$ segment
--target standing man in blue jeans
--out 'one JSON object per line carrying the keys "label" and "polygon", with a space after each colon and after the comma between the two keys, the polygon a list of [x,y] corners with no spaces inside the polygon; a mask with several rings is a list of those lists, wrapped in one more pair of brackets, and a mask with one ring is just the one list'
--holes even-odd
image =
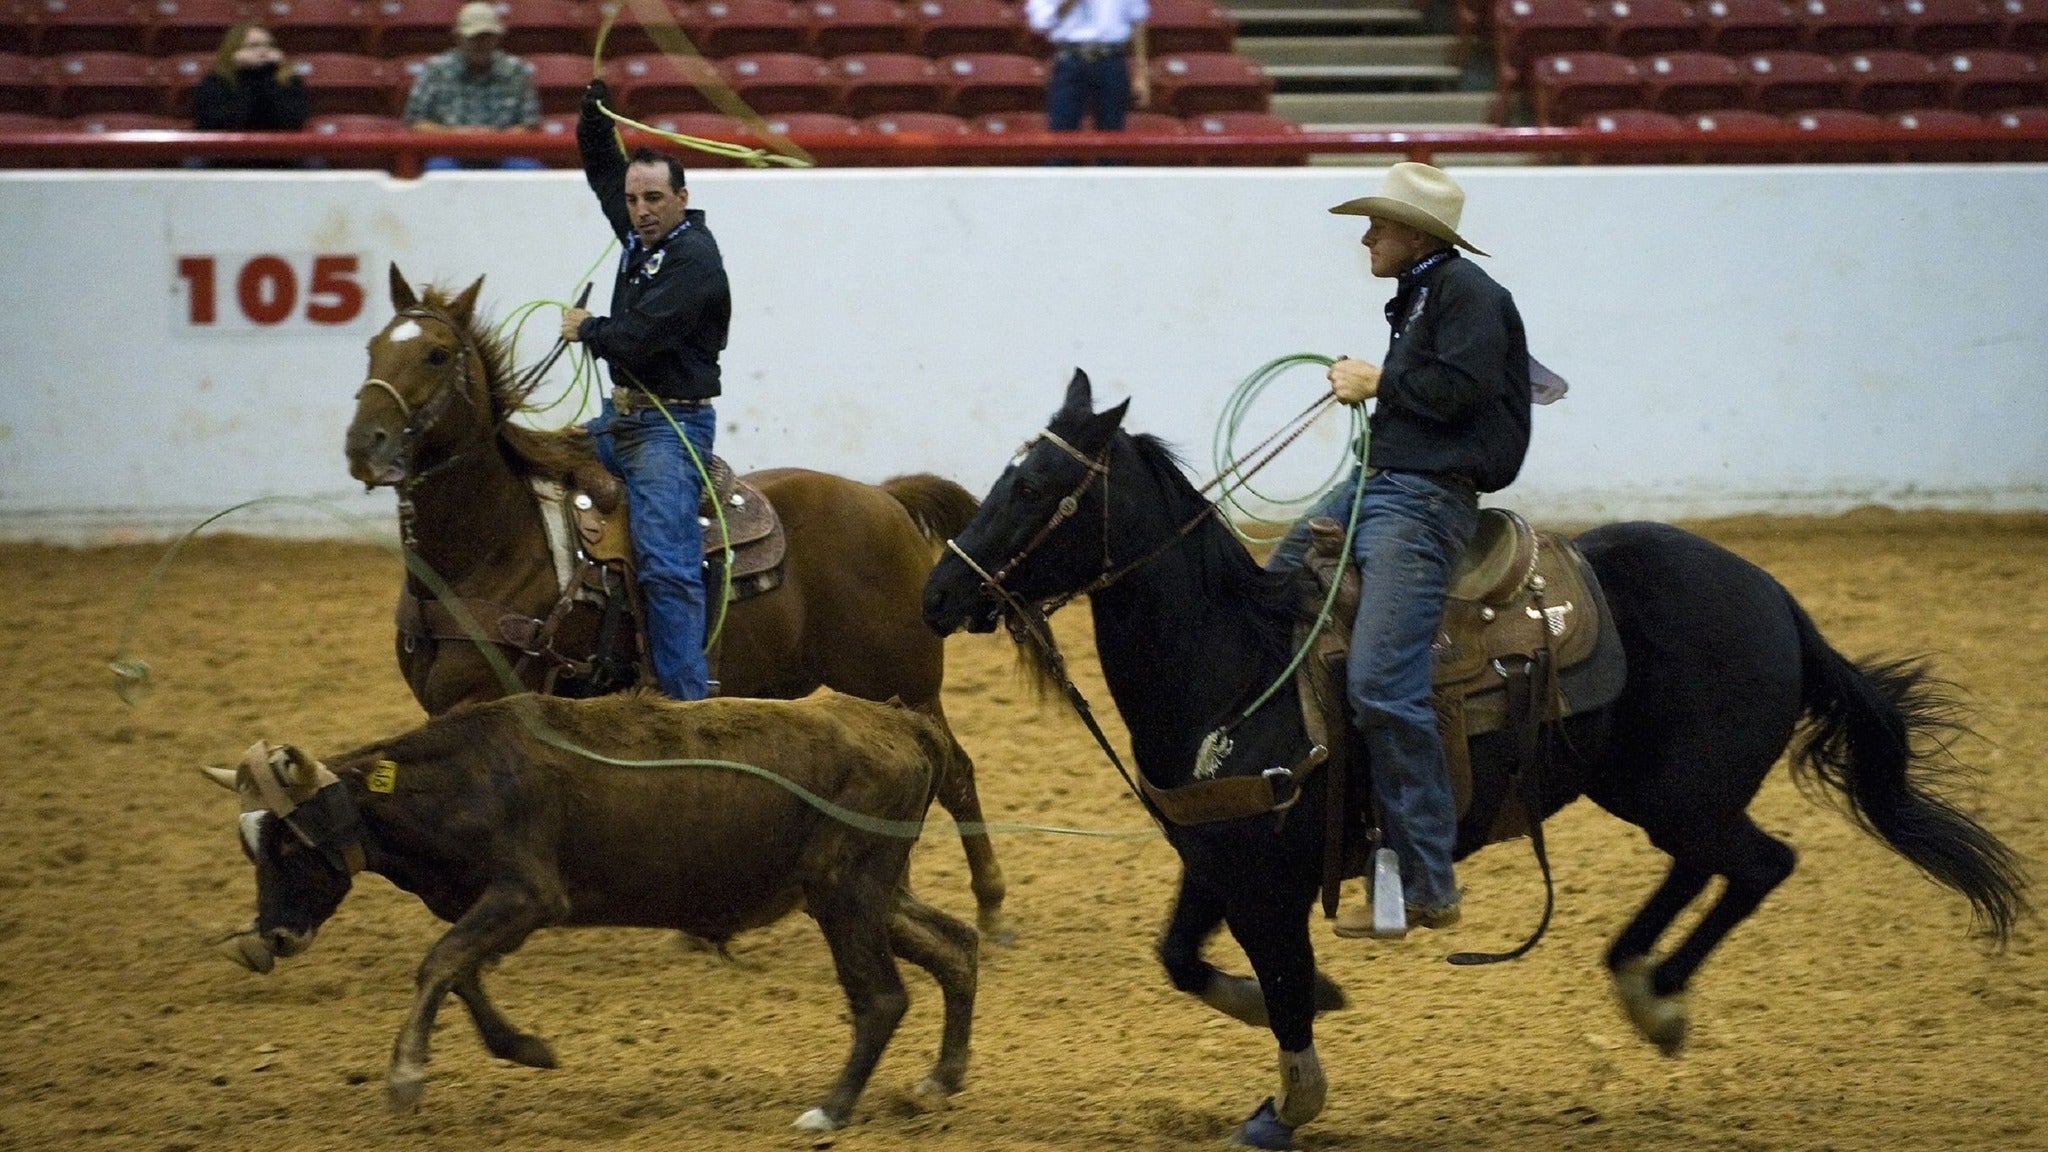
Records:
{"label": "standing man in blue jeans", "polygon": [[1099,131],[1122,131],[1132,101],[1141,107],[1149,103],[1150,91],[1144,22],[1149,16],[1148,0],[1027,0],[1026,13],[1030,28],[1054,44],[1054,58],[1047,88],[1047,127],[1053,131],[1079,130],[1085,114],[1092,114],[1092,126]]}
{"label": "standing man in blue jeans", "polygon": [[[1477,494],[1505,487],[1519,472],[1530,438],[1532,397],[1528,350],[1522,321],[1510,294],[1457,248],[1486,255],[1457,234],[1465,195],[1447,173],[1409,161],[1390,168],[1379,195],[1351,200],[1329,211],[1371,219],[1364,237],[1374,276],[1396,278],[1398,291],[1384,309],[1392,335],[1383,366],[1341,357],[1328,371],[1333,392],[1346,405],[1374,399],[1366,460],[1293,527],[1267,561],[1274,570],[1299,567],[1308,541],[1307,520],[1322,514],[1345,521],[1363,484],[1352,554],[1360,568],[1360,601],[1347,667],[1348,699],[1363,736],[1384,816],[1386,844],[1398,854],[1409,923],[1432,928],[1449,927],[1461,917],[1461,895],[1454,878],[1455,805],[1432,702],[1433,648],[1452,571],[1477,529]],[[1372,934],[1370,903],[1346,909],[1334,927],[1341,937]]]}
{"label": "standing man in blue jeans", "polygon": [[639,585],[645,607],[648,651],[660,690],[678,700],[702,699],[708,692],[708,673],[704,650],[706,603],[699,501],[714,446],[715,414],[711,401],[721,393],[719,355],[727,341],[732,304],[722,258],[701,210],[689,210],[684,167],[676,157],[647,148],[626,156],[611,122],[597,107],[611,98],[603,80],[593,80],[585,92],[577,138],[589,185],[623,247],[612,296],[612,316],[596,316],[579,307],[564,311],[562,339],[580,343],[609,366],[614,388],[599,417],[588,425],[601,462],[624,482]]}

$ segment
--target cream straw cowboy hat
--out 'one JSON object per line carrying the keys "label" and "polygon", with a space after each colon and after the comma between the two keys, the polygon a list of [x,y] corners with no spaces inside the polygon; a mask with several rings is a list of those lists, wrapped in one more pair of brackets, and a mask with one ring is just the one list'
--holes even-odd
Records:
{"label": "cream straw cowboy hat", "polygon": [[1330,213],[1384,218],[1408,225],[1479,255],[1489,255],[1460,236],[1457,231],[1465,196],[1449,175],[1432,166],[1416,162],[1395,163],[1387,172],[1379,194],[1350,200],[1329,209]]}
{"label": "cream straw cowboy hat", "polygon": [[504,36],[506,29],[493,5],[485,0],[473,0],[460,8],[455,29],[457,35],[463,39],[482,34]]}

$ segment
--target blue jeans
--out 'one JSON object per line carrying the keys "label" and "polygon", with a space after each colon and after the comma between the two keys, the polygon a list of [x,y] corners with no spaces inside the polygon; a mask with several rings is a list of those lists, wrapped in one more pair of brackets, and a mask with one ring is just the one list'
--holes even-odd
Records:
{"label": "blue jeans", "polygon": [[[600,416],[588,424],[600,462],[624,482],[639,587],[646,610],[646,641],[659,688],[677,700],[703,699],[708,691],[708,670],[704,652],[707,598],[703,570],[703,533],[698,514],[702,481],[698,466],[661,411],[649,406],[621,416],[607,399]],[[710,464],[715,430],[715,411],[707,404],[690,410],[670,404],[668,411],[683,430],[705,468]]]}
{"label": "blue jeans", "polygon": [[[1360,570],[1360,602],[1349,651],[1346,692],[1357,725],[1362,729],[1375,785],[1384,813],[1386,842],[1400,857],[1405,900],[1413,905],[1440,906],[1458,900],[1453,868],[1457,815],[1432,703],[1433,648],[1452,571],[1477,530],[1477,495],[1465,486],[1423,473],[1382,471],[1366,479],[1352,551]],[[1300,566],[1308,543],[1307,519],[1320,514],[1346,520],[1360,476],[1355,470],[1296,523],[1268,559],[1267,567],[1276,571]]]}
{"label": "blue jeans", "polygon": [[1090,61],[1070,53],[1058,52],[1055,57],[1047,87],[1047,126],[1052,131],[1079,130],[1085,111],[1092,109],[1094,129],[1106,131],[1121,131],[1125,126],[1129,104],[1131,79],[1127,54],[1119,51]]}
{"label": "blue jeans", "polygon": [[499,159],[485,158],[472,158],[462,159],[446,155],[429,157],[423,162],[422,171],[487,170],[544,170],[547,166],[537,159],[529,157],[511,156]]}

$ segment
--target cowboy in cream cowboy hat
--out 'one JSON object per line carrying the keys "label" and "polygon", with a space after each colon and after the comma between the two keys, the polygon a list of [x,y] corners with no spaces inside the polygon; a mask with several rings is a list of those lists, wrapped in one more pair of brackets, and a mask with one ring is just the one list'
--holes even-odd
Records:
{"label": "cowboy in cream cowboy hat", "polygon": [[1418,162],[1402,162],[1393,165],[1386,174],[1379,194],[1350,200],[1329,209],[1332,214],[1365,216],[1404,224],[1479,255],[1489,255],[1463,238],[1457,231],[1465,198],[1463,191],[1450,176],[1438,168]]}

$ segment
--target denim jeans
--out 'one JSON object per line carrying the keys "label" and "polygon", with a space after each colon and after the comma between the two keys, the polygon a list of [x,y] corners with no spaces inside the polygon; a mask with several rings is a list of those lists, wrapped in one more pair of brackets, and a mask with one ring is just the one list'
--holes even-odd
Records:
{"label": "denim jeans", "polygon": [[[698,514],[702,481],[697,464],[661,411],[649,405],[621,416],[607,399],[600,416],[588,424],[600,462],[624,482],[639,585],[647,614],[646,639],[659,688],[679,701],[701,699],[708,693],[708,669],[704,651],[707,600],[703,569],[703,533]],[[695,408],[667,407],[708,469],[715,432],[715,412],[708,404]]]}
{"label": "denim jeans", "polygon": [[1125,126],[1130,97],[1130,65],[1127,53],[1119,52],[1086,61],[1073,53],[1056,53],[1047,87],[1047,127],[1054,131],[1079,130],[1085,111],[1093,110],[1093,128],[1104,131],[1121,131]]}
{"label": "denim jeans", "polygon": [[[1456,811],[1432,701],[1432,650],[1452,572],[1477,529],[1477,500],[1470,488],[1423,473],[1382,471],[1366,479],[1352,553],[1360,568],[1360,603],[1350,644],[1346,694],[1364,740],[1385,818],[1386,842],[1400,857],[1405,900],[1413,905],[1440,906],[1458,899],[1452,862],[1456,836]],[[1308,544],[1307,519],[1318,514],[1347,520],[1360,475],[1355,470],[1296,523],[1268,559],[1267,567],[1276,571],[1300,566]]]}
{"label": "denim jeans", "polygon": [[530,157],[510,156],[502,158],[460,158],[442,155],[428,157],[423,163],[421,171],[487,170],[544,170],[547,166],[537,159]]}

